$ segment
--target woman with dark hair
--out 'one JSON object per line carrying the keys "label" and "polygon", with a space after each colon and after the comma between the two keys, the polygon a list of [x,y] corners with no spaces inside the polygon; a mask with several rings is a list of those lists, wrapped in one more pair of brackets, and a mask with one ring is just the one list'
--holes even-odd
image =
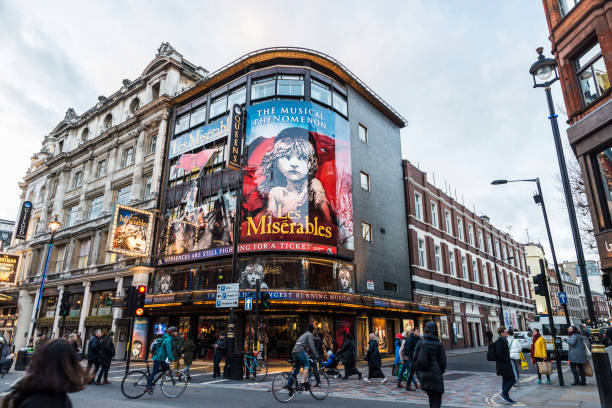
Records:
{"label": "woman with dark hair", "polygon": [[379,349],[379,345],[378,338],[375,333],[370,333],[369,339],[369,347],[365,358],[368,362],[368,377],[363,379],[367,382],[371,382],[371,378],[382,378],[381,383],[384,383],[388,380],[385,376],[381,369],[382,364]]}
{"label": "woman with dark hair", "polygon": [[444,348],[438,338],[438,332],[436,323],[430,320],[425,326],[423,339],[417,344],[414,355],[415,364],[415,368],[421,381],[421,387],[428,395],[430,408],[439,408],[441,405],[442,396],[444,392],[444,382],[443,377],[446,367],[446,357]]}
{"label": "woman with dark hair", "polygon": [[41,344],[34,354],[25,376],[16,382],[8,393],[4,395],[0,403],[0,408],[71,408],[72,404],[67,394],[84,389],[83,381],[85,374],[70,343],[61,339],[56,339]]}

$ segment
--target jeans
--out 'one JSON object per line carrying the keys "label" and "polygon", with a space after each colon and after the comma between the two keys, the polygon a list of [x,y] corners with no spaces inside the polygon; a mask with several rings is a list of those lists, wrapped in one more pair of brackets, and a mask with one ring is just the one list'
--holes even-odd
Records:
{"label": "jeans", "polygon": [[103,377],[104,379],[104,381],[108,381],[108,372],[110,368],[110,365],[106,366],[105,365],[101,365],[101,369],[99,371],[98,376],[96,382],[99,384]]}
{"label": "jeans", "polygon": [[147,381],[147,388],[150,389],[152,385],[152,383],[156,375],[157,374],[165,370],[169,370],[169,365],[163,361],[159,361],[155,360],[153,362],[153,369]]}
{"label": "jeans", "polygon": [[418,385],[418,382],[415,376],[415,371],[413,361],[413,359],[409,359],[408,362],[410,364],[409,375],[407,383],[407,386],[409,386],[413,381],[415,385]]}
{"label": "jeans", "polygon": [[220,369],[220,365],[222,358],[223,360],[224,354],[222,353],[214,353],[214,377],[219,377],[221,376]]}
{"label": "jeans", "polygon": [[572,373],[574,377],[574,384],[586,384],[586,379],[585,375],[584,364],[570,362],[570,366]]}
{"label": "jeans", "polygon": [[294,364],[292,374],[288,380],[287,386],[290,387],[293,385],[294,378],[296,378],[300,371],[300,367],[304,367],[304,370],[308,370],[310,367],[309,361],[304,351],[292,354]]}
{"label": "jeans", "polygon": [[520,360],[515,359],[511,359],[511,363],[513,368],[514,373],[516,382],[518,383],[520,374]]}
{"label": "jeans", "polygon": [[435,392],[431,391],[427,391],[427,393],[429,400],[429,404],[430,408],[439,408],[441,407],[442,393]]}
{"label": "jeans", "polygon": [[190,376],[190,365],[185,365],[185,367],[183,371],[186,376]]}
{"label": "jeans", "polygon": [[514,378],[515,377],[502,377],[502,390],[501,395],[509,398],[509,392],[512,387],[516,382]]}
{"label": "jeans", "polygon": [[93,382],[100,367],[100,363],[99,359],[95,359],[97,360],[88,360],[87,368],[86,369],[87,375],[89,375],[92,366],[94,366],[94,369],[92,374],[91,375],[91,381]]}

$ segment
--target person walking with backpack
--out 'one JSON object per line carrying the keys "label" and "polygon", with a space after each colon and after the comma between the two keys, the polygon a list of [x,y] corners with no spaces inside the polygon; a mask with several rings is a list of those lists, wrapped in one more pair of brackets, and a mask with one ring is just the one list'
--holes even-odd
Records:
{"label": "person walking with backpack", "polygon": [[[497,331],[499,335],[498,339],[493,343],[494,349],[494,357],[496,364],[496,374],[502,377],[502,390],[500,396],[502,400],[508,404],[512,404],[516,402],[509,397],[509,392],[515,382],[515,376],[510,356],[510,351],[507,338],[508,338],[508,332],[504,326],[500,326]],[[486,356],[489,360],[489,355]]]}
{"label": "person walking with backpack", "polygon": [[367,353],[364,359],[368,361],[368,377],[363,379],[367,382],[371,382],[371,378],[382,378],[381,383],[384,383],[388,380],[385,376],[381,369],[382,363],[379,350],[379,343],[376,334],[370,332],[369,341],[369,345]]}
{"label": "person walking with backpack", "polygon": [[570,326],[568,330],[569,337],[564,340],[569,345],[569,358],[570,366],[574,379],[573,385],[586,385],[586,380],[584,366],[587,361],[586,345],[583,337],[575,326]]}
{"label": "person walking with backpack", "polygon": [[[538,376],[537,385],[542,383],[540,368],[537,364],[539,362],[547,361],[548,357],[546,347],[546,343],[544,339],[540,334],[539,329],[535,328],[533,331],[533,336],[531,348],[531,354],[532,364],[536,366]],[[551,384],[550,374],[546,374],[547,379],[545,384]]]}
{"label": "person walking with backpack", "polygon": [[190,335],[186,334],[184,335],[183,352],[183,358],[185,367],[183,371],[185,374],[188,381],[192,380],[191,379],[190,372],[190,366],[192,365],[195,353],[196,347]]}
{"label": "person walking with backpack", "polygon": [[184,342],[182,337],[178,335],[178,330],[174,329],[176,330],[172,333],[172,343],[173,361],[170,367],[175,370],[180,370],[180,359],[182,355],[183,351],[183,342]]}
{"label": "person walking with backpack", "polygon": [[[172,326],[166,330],[166,334],[162,337],[161,341],[156,340],[150,348],[154,350],[153,361],[153,369],[147,381],[147,387],[146,392],[153,395],[152,383],[157,373],[170,369],[169,364],[166,363],[166,360],[171,361],[174,359],[172,349],[172,339],[175,332],[176,334],[176,328]],[[157,346],[153,345],[157,344]]]}
{"label": "person walking with backpack", "polygon": [[444,389],[444,382],[443,375],[446,369],[446,357],[444,348],[438,337],[437,324],[432,321],[426,323],[425,328],[425,334],[422,340],[417,343],[414,355],[414,367],[417,371],[421,380],[421,387],[428,395],[430,408],[440,408]]}
{"label": "person walking with backpack", "polygon": [[[100,362],[101,368],[98,375],[95,385],[107,384],[111,384],[108,380],[108,372],[112,363],[112,359],[115,355],[115,349],[113,339],[114,332],[112,330],[100,341]],[[104,382],[101,383],[102,378],[104,378]]]}
{"label": "person walking with backpack", "polygon": [[362,374],[356,367],[356,346],[351,333],[347,333],[345,337],[344,341],[341,347],[336,354],[336,358],[342,360],[344,367],[344,377],[341,379],[348,379],[352,375],[358,375],[359,380],[363,379],[362,378]]}
{"label": "person walking with backpack", "polygon": [[514,333],[513,329],[508,329],[508,335],[507,340],[509,344],[510,356],[511,361],[515,377],[515,385],[518,386],[521,366],[521,355],[522,348],[519,341],[514,338]]}
{"label": "person walking with backpack", "polygon": [[412,391],[411,383],[415,383],[415,389],[421,388],[421,386],[417,380],[415,367],[414,366],[415,356],[415,352],[417,345],[421,342],[420,331],[418,328],[415,328],[408,337],[403,347],[402,354],[403,358],[405,358],[405,363],[409,374],[406,385],[406,391]]}
{"label": "person walking with backpack", "polygon": [[102,336],[102,332],[100,329],[96,329],[88,344],[87,357],[88,361],[86,371],[88,376],[93,365],[94,369],[92,374],[88,381],[89,384],[93,384],[97,373],[100,367],[100,340]]}

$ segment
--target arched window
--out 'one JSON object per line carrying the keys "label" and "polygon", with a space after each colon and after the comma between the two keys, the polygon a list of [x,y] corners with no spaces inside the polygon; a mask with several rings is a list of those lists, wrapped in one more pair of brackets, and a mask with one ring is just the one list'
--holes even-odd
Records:
{"label": "arched window", "polygon": [[105,130],[111,127],[112,123],[112,116],[109,112],[109,114],[107,114],[104,120],[104,128]]}
{"label": "arched window", "polygon": [[139,107],[140,103],[139,98],[135,97],[130,104],[130,108],[129,108],[131,113],[135,113],[136,111]]}
{"label": "arched window", "polygon": [[83,142],[87,141],[89,132],[89,129],[87,127],[82,131],[81,136],[81,141]]}

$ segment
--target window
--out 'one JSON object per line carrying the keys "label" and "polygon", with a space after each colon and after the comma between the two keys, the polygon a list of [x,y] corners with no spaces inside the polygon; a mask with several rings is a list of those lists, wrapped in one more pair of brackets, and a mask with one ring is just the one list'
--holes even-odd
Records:
{"label": "window", "polygon": [[199,124],[204,122],[206,119],[206,105],[204,105],[194,110],[191,114],[189,127],[193,127]]}
{"label": "window", "polygon": [[105,130],[109,129],[112,125],[112,116],[110,113],[106,115],[106,116],[103,123],[103,130]]}
{"label": "window", "polygon": [[210,118],[213,118],[223,114],[227,112],[227,95],[223,95],[221,96],[214,98],[216,99],[211,100],[210,111]]}
{"label": "window", "polygon": [[438,208],[436,203],[432,201],[430,204],[431,208],[431,224],[436,228],[440,227],[439,226],[438,219]]}
{"label": "window", "polygon": [[449,211],[447,210],[444,211],[445,217],[445,222],[446,232],[451,235],[452,235],[451,216]]}
{"label": "window", "polygon": [[487,265],[483,264],[482,265],[483,279],[483,283],[485,286],[489,286],[489,277]]}
{"label": "window", "polygon": [[145,199],[149,197],[151,194],[152,176],[147,176],[145,179],[145,193],[144,197]]}
{"label": "window", "polygon": [[464,236],[463,223],[461,218],[457,218],[457,225],[458,233],[458,237],[460,240],[464,240]]}
{"label": "window", "polygon": [[188,129],[190,125],[190,117],[189,112],[185,114],[180,116],[176,118],[175,130],[175,134],[177,134],[184,131]]}
{"label": "window", "polygon": [[89,220],[91,220],[99,217],[102,209],[103,201],[103,196],[99,196],[90,200],[89,204],[88,219]]}
{"label": "window", "polygon": [[82,171],[79,171],[75,173],[75,174],[73,182],[73,188],[77,188],[77,187],[81,186],[82,182]]}
{"label": "window", "polygon": [[106,306],[106,300],[115,296],[114,291],[97,291],[95,292],[91,292],[91,305],[90,316],[99,316],[110,315],[112,312],[112,306]]}
{"label": "window", "polygon": [[477,261],[473,259],[472,262],[473,281],[477,283],[479,283],[480,279],[479,278],[479,273],[478,268]]}
{"label": "window", "polygon": [[251,87],[251,100],[255,100],[260,99],[267,98],[275,95],[275,78],[272,76],[253,80]]}
{"label": "window", "polygon": [[497,289],[497,284],[498,278],[497,271],[495,267],[492,267],[491,269],[493,276],[492,274],[492,279],[491,286],[495,289]]}
{"label": "window", "polygon": [[52,271],[56,274],[60,273],[63,271],[65,256],[66,249],[66,245],[60,245],[62,246],[57,246],[55,249],[55,260],[54,265]]}
{"label": "window", "polygon": [[582,0],[559,0],[559,4],[562,17],[564,17]]}
{"label": "window", "polygon": [[326,105],[331,106],[331,95],[330,86],[314,79],[311,79],[311,99],[318,101]]}
{"label": "window", "polygon": [[58,143],[58,154],[64,153],[63,152],[63,148],[64,142],[63,140]]}
{"label": "window", "polygon": [[157,137],[157,135],[153,135],[150,140],[149,149],[148,153],[151,154],[151,153],[155,153],[156,149]]}
{"label": "window", "polygon": [[437,272],[441,272],[442,271],[441,258],[441,249],[439,245],[435,245],[434,247],[435,263],[435,268]]}
{"label": "window", "polygon": [[87,141],[89,132],[89,129],[87,127],[82,131],[81,136],[81,141],[83,142]]}
{"label": "window", "polygon": [[277,85],[277,94],[280,95],[289,96],[300,97],[304,95],[304,84],[303,77],[298,75],[288,75],[284,74],[278,76]]}
{"label": "window", "polygon": [[346,97],[338,93],[334,90],[333,93],[333,108],[340,113],[345,116],[347,116],[348,112],[347,107],[347,102]]}
{"label": "window", "polygon": [[447,316],[441,316],[440,321],[440,325],[441,337],[444,338],[448,338],[449,336],[448,325]]}
{"label": "window", "polygon": [[367,173],[363,172],[360,172],[361,188],[367,191],[370,191],[370,177]]}
{"label": "window", "polygon": [[130,185],[123,187],[116,190],[116,204],[124,205],[128,203],[130,194],[131,192],[131,185]]}
{"label": "window", "polygon": [[483,251],[485,250],[484,244],[484,240],[482,230],[478,230],[478,241],[479,249]]}
{"label": "window", "polygon": [[418,239],[418,258],[419,266],[424,268],[426,267],[425,256],[425,243],[424,239]]}
{"label": "window", "polygon": [[106,160],[101,160],[98,164],[96,172],[96,178],[98,179],[104,176],[106,171]]}
{"label": "window", "polygon": [[474,246],[474,237],[473,226],[470,224],[468,224],[468,237],[470,245]]}
{"label": "window", "polygon": [[78,205],[74,205],[66,210],[67,213],[66,218],[66,226],[68,227],[73,225],[77,222],[76,221],[78,214],[79,209]]}
{"label": "window", "polygon": [[494,256],[499,258],[500,256],[500,245],[498,240],[495,240],[495,254]]}
{"label": "window", "polygon": [[462,278],[464,279],[468,279],[467,266],[467,261],[465,256],[463,255],[461,256],[462,272]]}
{"label": "window", "polygon": [[505,286],[505,271],[503,270],[501,270],[498,276],[499,278],[499,282],[500,290],[502,291],[506,291]]}
{"label": "window", "polygon": [[371,224],[363,222],[362,223],[362,236],[363,240],[370,242],[372,241],[372,231]]}
{"label": "window", "polygon": [[123,159],[123,164],[122,162],[123,167],[126,167],[132,164],[133,164],[134,158],[134,147],[132,146],[130,147],[129,147],[124,150]]}
{"label": "window", "polygon": [[422,221],[423,220],[422,203],[422,198],[420,194],[416,192],[414,193],[415,199],[415,215],[417,219]]}
{"label": "window", "polygon": [[454,329],[456,330],[456,334],[458,338],[463,338],[463,333],[462,318],[459,316],[455,316],[455,320]]}
{"label": "window", "polygon": [[136,97],[131,101],[130,106],[129,108],[131,113],[133,114],[138,110],[140,103],[139,98]]}
{"label": "window", "polygon": [[387,291],[397,292],[398,286],[397,288],[397,284],[389,282],[384,282],[384,290]]}
{"label": "window", "polygon": [[238,88],[231,91],[228,97],[228,108],[231,109],[235,104],[242,105],[246,103],[246,86],[245,86]]}
{"label": "window", "polygon": [[577,74],[581,89],[582,96],[585,106],[592,103],[610,88],[610,84],[604,61],[599,43],[596,43],[579,57],[575,61]]}
{"label": "window", "polygon": [[79,241],[79,248],[77,262],[76,268],[83,268],[87,266],[88,265],[88,261],[90,245],[90,239],[86,239],[84,240]]}
{"label": "window", "polygon": [[368,131],[366,127],[360,124],[359,125],[359,138],[362,142],[367,143],[368,141]]}
{"label": "window", "polygon": [[502,252],[503,256],[502,260],[507,263],[509,263],[507,253],[506,245],[504,244],[502,244]]}
{"label": "window", "polygon": [[489,254],[493,254],[493,248],[491,235],[487,235],[487,251]]}
{"label": "window", "polygon": [[454,251],[453,249],[449,249],[449,258],[450,272],[451,276],[456,276],[455,262]]}

